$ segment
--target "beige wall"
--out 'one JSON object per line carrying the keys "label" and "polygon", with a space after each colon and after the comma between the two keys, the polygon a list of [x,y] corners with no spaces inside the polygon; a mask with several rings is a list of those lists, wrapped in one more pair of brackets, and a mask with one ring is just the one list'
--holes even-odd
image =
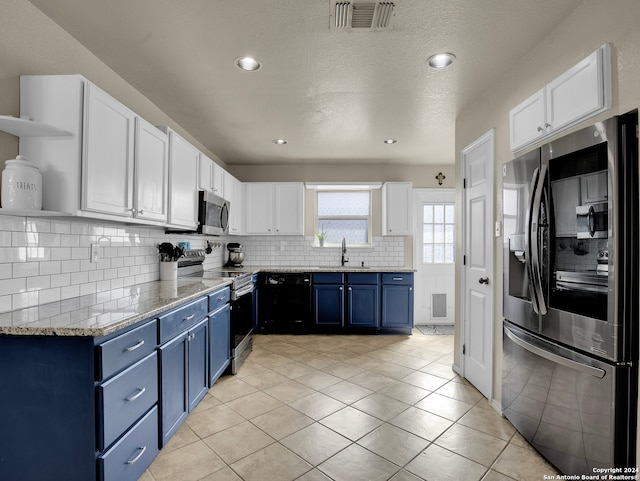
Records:
{"label": "beige wall", "polygon": [[[19,116],[19,76],[25,74],[81,74],[155,125],[169,125],[200,149],[219,162],[215,155],[194,139],[167,115],[96,57],[81,44],[26,0],[1,0],[0,5],[0,115]],[[4,168],[3,161],[13,158],[18,154],[18,142],[16,137],[0,131],[0,167]]]}
{"label": "beige wall", "polygon": [[[502,183],[500,166],[514,157],[509,150],[509,135],[508,114],[511,109],[567,69],[607,42],[612,46],[612,60],[613,106],[611,111],[579,126],[575,130],[600,118],[604,118],[638,108],[640,101],[640,3],[636,0],[625,0],[607,1],[585,0],[557,29],[516,64],[509,72],[497,79],[493,87],[458,116],[456,124],[456,171],[460,172],[461,166],[460,151],[490,129],[495,127],[495,219],[501,219],[502,205],[501,193]],[[501,397],[502,357],[502,238],[496,238],[494,245],[495,268],[493,274],[495,291],[494,302],[494,365],[493,392],[494,400],[499,404]],[[457,266],[457,287],[456,298],[461,299],[461,266]],[[456,336],[457,341],[455,361],[458,366],[461,361],[460,336]],[[462,309],[459,304],[456,313],[456,327],[460,326]],[[458,205],[461,199],[461,180],[457,179]],[[458,255],[462,248],[460,239]]]}
{"label": "beige wall", "polygon": [[[288,164],[278,165],[233,165],[227,166],[230,172],[243,181],[298,181],[321,182],[376,182],[393,181],[398,182],[411,181],[415,187],[454,187],[455,183],[455,169],[453,164],[433,165],[421,165],[345,164],[332,164],[295,165]],[[441,186],[439,185],[436,177],[441,171],[446,178]],[[442,159],[447,161],[452,159]]]}

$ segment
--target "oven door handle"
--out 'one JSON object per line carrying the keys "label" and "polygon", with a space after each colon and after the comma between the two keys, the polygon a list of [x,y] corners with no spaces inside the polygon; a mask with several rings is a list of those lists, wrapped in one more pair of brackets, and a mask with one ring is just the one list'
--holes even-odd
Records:
{"label": "oven door handle", "polygon": [[514,332],[508,327],[508,326],[504,326],[504,330],[507,337],[513,342],[522,348],[538,356],[555,363],[579,372],[593,376],[600,379],[604,378],[606,372],[602,369],[578,362],[553,353],[532,344],[523,339]]}
{"label": "oven door handle", "polygon": [[233,291],[234,296],[235,300],[245,295],[252,293],[254,289],[254,285],[253,284],[249,284],[248,286]]}

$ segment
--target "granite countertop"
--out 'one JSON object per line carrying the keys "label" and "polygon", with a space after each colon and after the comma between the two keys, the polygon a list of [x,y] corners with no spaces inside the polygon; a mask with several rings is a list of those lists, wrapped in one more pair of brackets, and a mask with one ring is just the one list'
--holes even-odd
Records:
{"label": "granite countertop", "polygon": [[277,266],[273,267],[269,266],[244,266],[239,268],[229,267],[223,267],[211,269],[208,271],[241,272],[253,273],[266,272],[282,273],[323,272],[338,272],[345,273],[354,272],[358,273],[397,272],[416,272],[415,268],[403,267],[359,267],[355,266],[351,267],[329,266]]}
{"label": "granite countertop", "polygon": [[176,281],[158,281],[134,285],[70,299],[4,313],[0,313],[0,334],[17,335],[70,336],[104,336],[148,318],[152,317],[186,302],[200,297],[230,284],[231,280],[219,279],[180,278]]}

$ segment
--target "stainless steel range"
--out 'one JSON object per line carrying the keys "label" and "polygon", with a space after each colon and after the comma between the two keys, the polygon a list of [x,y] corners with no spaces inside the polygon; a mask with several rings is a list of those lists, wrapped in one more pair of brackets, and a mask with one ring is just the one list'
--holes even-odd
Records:
{"label": "stainless steel range", "polygon": [[184,256],[178,262],[178,277],[201,277],[205,279],[217,279],[226,278],[231,280],[231,319],[230,323],[231,373],[236,374],[241,365],[248,356],[252,350],[256,316],[256,297],[254,293],[256,281],[256,276],[242,268],[226,267],[204,270],[203,265],[206,250],[195,249],[185,251]]}

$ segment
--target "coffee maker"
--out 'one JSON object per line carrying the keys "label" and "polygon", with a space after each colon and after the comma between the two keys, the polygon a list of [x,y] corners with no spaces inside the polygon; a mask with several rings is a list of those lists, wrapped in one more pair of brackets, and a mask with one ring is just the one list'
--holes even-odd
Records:
{"label": "coffee maker", "polygon": [[242,245],[238,243],[227,243],[228,256],[228,260],[226,264],[227,267],[242,267],[242,263],[244,259],[244,249]]}

